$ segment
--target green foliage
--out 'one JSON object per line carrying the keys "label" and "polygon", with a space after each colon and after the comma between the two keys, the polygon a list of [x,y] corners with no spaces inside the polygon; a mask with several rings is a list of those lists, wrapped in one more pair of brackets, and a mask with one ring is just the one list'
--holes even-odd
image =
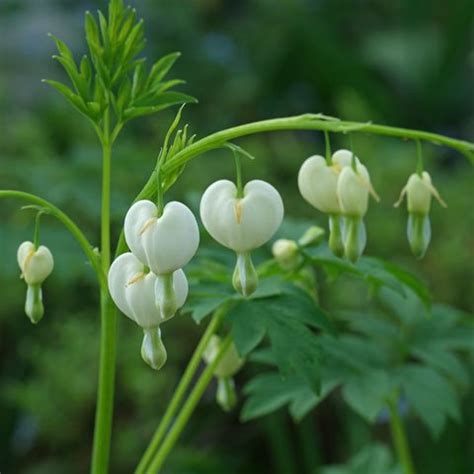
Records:
{"label": "green foliage", "polygon": [[402,472],[401,468],[394,463],[393,457],[387,447],[377,443],[372,445],[367,446],[349,460],[347,464],[335,466],[326,466],[321,469],[321,474],[367,474],[371,473],[375,474],[401,474]]}
{"label": "green foliage", "polygon": [[175,86],[185,83],[181,80],[164,80],[181,53],[171,53],[159,59],[147,71],[145,58],[140,57],[145,45],[143,20],[137,20],[136,9],[129,7],[125,7],[122,0],[114,0],[110,2],[107,18],[99,9],[96,19],[89,11],[85,16],[85,32],[89,55],[84,55],[78,65],[69,48],[64,42],[52,35],[58,50],[58,55],[53,56],[63,67],[70,80],[72,88],[58,81],[44,80],[64,96],[76,109],[92,121],[95,126],[107,126],[104,122],[108,120],[107,115],[111,108],[115,115],[113,140],[126,122],[141,116],[153,114],[171,106],[196,101],[192,96],[172,90]]}

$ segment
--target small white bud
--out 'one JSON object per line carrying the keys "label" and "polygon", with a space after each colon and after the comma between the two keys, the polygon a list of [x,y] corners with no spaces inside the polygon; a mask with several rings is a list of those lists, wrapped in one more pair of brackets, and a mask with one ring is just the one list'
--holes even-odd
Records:
{"label": "small white bud", "polygon": [[290,270],[294,268],[298,265],[299,258],[298,257],[298,246],[296,242],[292,240],[286,239],[279,239],[274,242],[272,247],[272,251],[273,255],[279,264],[283,269]]}

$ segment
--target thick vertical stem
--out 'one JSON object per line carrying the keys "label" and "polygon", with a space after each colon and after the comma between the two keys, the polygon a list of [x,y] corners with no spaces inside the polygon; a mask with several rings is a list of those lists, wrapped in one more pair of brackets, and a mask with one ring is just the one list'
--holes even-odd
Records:
{"label": "thick vertical stem", "polygon": [[[101,325],[100,348],[100,362],[95,423],[91,471],[94,474],[104,474],[108,472],[110,446],[112,426],[115,372],[116,342],[116,315],[115,308],[111,300],[106,287],[101,286]],[[103,272],[107,275],[110,265],[110,203],[111,159],[111,144],[107,133],[104,134],[103,145],[102,203],[101,210],[101,264]],[[108,117],[104,128],[108,129]]]}
{"label": "thick vertical stem", "polygon": [[402,421],[399,415],[397,405],[393,402],[389,402],[388,406],[390,414],[390,422],[393,442],[404,474],[416,474],[409,446]]}

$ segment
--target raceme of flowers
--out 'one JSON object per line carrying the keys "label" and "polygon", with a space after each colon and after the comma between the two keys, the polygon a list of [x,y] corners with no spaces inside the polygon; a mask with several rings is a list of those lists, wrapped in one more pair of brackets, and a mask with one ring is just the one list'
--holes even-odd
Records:
{"label": "raceme of flowers", "polygon": [[27,284],[27,291],[25,303],[25,312],[33,324],[39,323],[44,314],[44,310],[42,294],[42,284],[51,273],[54,267],[54,259],[49,249],[43,245],[36,247],[31,241],[25,241],[19,247],[17,253],[17,261],[22,273],[21,276]]}
{"label": "raceme of flowers", "polygon": [[[160,210],[151,200],[141,200],[131,206],[125,217],[124,234],[130,251],[121,255],[112,263],[108,275],[108,285],[111,297],[119,309],[145,331],[140,354],[153,369],[160,369],[166,361],[167,355],[162,339],[161,325],[172,318],[185,303],[188,293],[188,283],[183,268],[194,257],[199,245],[199,228],[195,217],[189,208],[181,202],[171,201]],[[284,214],[284,205],[279,192],[270,184],[261,180],[252,180],[243,186],[228,180],[218,180],[209,186],[202,195],[200,206],[200,216],[205,229],[218,243],[236,252],[236,263],[232,279],[233,287],[247,298],[258,287],[258,276],[251,257],[251,252],[269,241],[281,225]],[[318,155],[312,156],[302,163],[298,176],[298,187],[304,199],[317,209],[329,216],[329,246],[336,256],[343,256],[354,262],[361,256],[366,245],[365,216],[368,210],[369,196],[380,200],[371,183],[369,171],[350,150],[337,150],[328,160]],[[422,257],[425,253],[431,237],[429,214],[432,196],[445,206],[428,173],[420,171],[411,175],[395,207],[407,196],[408,220],[407,233],[410,246],[416,257]],[[47,247],[23,241],[18,250],[18,263],[27,286],[25,312],[34,324],[44,315],[41,285],[54,268],[53,256]],[[324,237],[324,229],[313,226],[297,241],[280,239],[273,243],[272,253],[284,270],[292,270],[301,263],[299,248],[320,243]],[[223,408],[230,409],[234,400],[232,374],[221,374],[218,369],[215,375],[219,378],[218,400]],[[228,359],[240,360],[232,345],[220,366]],[[215,352],[220,343],[218,339],[213,339],[208,353]]]}

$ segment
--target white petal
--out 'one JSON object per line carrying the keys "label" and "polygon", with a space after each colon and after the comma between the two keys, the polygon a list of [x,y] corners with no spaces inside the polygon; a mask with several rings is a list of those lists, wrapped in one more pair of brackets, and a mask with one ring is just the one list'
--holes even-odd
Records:
{"label": "white petal", "polygon": [[17,253],[17,258],[18,264],[22,272],[24,272],[24,264],[27,257],[33,253],[34,253],[34,245],[33,243],[29,241],[24,241],[19,247]]}
{"label": "white petal", "polygon": [[301,167],[298,176],[298,186],[303,198],[313,206],[322,212],[333,214],[341,213],[337,195],[337,182],[339,174],[339,170],[335,167],[327,166],[326,160],[321,156],[316,155],[307,159]]}
{"label": "white petal", "polygon": [[169,203],[164,207],[163,215],[150,225],[142,234],[143,248],[145,252],[147,264],[155,274],[168,274],[184,266],[189,262],[196,252],[199,245],[199,229],[195,217],[188,207],[179,202],[174,201]]}
{"label": "white petal", "polygon": [[367,171],[363,165],[357,166],[360,175],[353,170],[352,167],[345,167],[341,172],[337,186],[340,203],[344,214],[351,216],[363,216],[367,213],[368,206],[369,190],[364,181],[368,175]]}
{"label": "white petal", "polygon": [[126,215],[124,225],[124,229],[125,239],[129,248],[134,255],[145,264],[147,264],[145,251],[143,247],[142,236],[142,232],[146,222],[150,219],[157,217],[157,208],[155,204],[148,200],[141,200],[132,205]]}

